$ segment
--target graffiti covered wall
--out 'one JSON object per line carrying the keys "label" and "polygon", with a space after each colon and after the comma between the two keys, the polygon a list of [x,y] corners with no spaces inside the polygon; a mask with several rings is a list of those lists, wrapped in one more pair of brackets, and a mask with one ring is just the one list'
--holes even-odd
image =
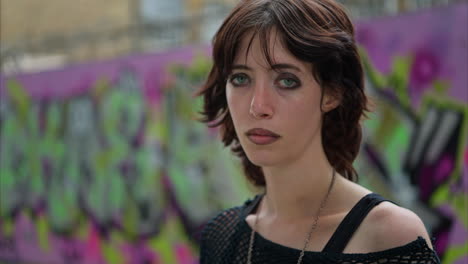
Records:
{"label": "graffiti covered wall", "polygon": [[468,3],[463,3],[454,6],[395,17],[360,23],[357,27],[357,38],[361,45],[367,76],[367,91],[374,98],[375,111],[365,123],[365,140],[359,161],[359,170],[369,185],[420,214],[435,239],[434,246],[442,257],[443,263],[468,263],[468,70]]}
{"label": "graffiti covered wall", "polygon": [[[0,91],[0,262],[105,264],[124,263],[197,263],[197,233],[203,222],[219,209],[241,203],[249,194],[229,153],[214,139],[215,133],[192,119],[201,102],[190,97],[195,87],[202,79],[209,67],[205,57],[193,55],[197,49],[187,48],[159,54],[133,56],[112,61],[75,66],[55,71],[34,74],[2,77]],[[468,217],[467,213],[468,169],[468,99],[467,4],[463,3],[452,7],[363,22],[357,24],[357,38],[361,45],[367,74],[367,88],[375,103],[375,111],[365,123],[365,140],[357,165],[363,184],[414,210],[421,216],[436,239],[434,245],[445,263],[465,263],[468,259]]]}
{"label": "graffiti covered wall", "polygon": [[194,114],[200,104],[191,95],[210,67],[206,56],[195,55],[197,48],[189,48],[152,55],[142,55],[106,62],[75,66],[63,70],[16,76],[2,80],[0,166],[0,262],[53,264],[70,263],[90,264],[95,263],[181,263],[192,264],[197,262],[197,242],[201,225],[219,209],[240,203],[247,195],[244,182],[232,176],[240,174],[227,153],[214,138],[214,132],[194,120]]}

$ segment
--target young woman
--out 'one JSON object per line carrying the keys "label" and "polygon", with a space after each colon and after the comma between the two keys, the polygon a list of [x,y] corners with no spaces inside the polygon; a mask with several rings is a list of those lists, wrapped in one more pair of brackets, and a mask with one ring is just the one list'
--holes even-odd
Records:
{"label": "young woman", "polygon": [[264,192],[240,206],[223,211],[206,225],[202,234],[201,263],[420,263],[439,263],[424,225],[417,215],[406,209],[398,206],[356,183],[357,176],[352,164],[358,153],[361,140],[360,120],[368,109],[364,90],[363,71],[354,38],[354,29],[342,6],[331,0],[245,0],[238,4],[224,22],[214,38],[213,45],[214,63],[206,83],[198,93],[204,98],[204,121],[213,126],[220,126],[224,144],[240,157],[247,178],[255,185],[263,188]]}

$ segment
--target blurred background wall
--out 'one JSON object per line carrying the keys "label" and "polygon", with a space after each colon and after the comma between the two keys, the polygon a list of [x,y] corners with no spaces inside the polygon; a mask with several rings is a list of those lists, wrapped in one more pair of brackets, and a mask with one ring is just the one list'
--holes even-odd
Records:
{"label": "blurred background wall", "polygon": [[[255,193],[242,177],[237,160],[217,141],[217,133],[194,120],[202,102],[191,95],[203,80],[210,66],[210,40],[229,10],[238,1],[180,0],[111,0],[49,1],[0,0],[0,54],[2,71],[0,87],[0,263],[197,263],[199,232],[205,222],[223,208],[240,204]],[[468,1],[430,0],[349,0],[344,2],[356,22],[356,37],[360,44],[367,75],[367,91],[375,100],[376,110],[365,123],[365,136],[360,156],[356,163],[362,184],[417,212],[422,218],[435,240],[434,244],[444,263],[468,263],[468,65]]]}

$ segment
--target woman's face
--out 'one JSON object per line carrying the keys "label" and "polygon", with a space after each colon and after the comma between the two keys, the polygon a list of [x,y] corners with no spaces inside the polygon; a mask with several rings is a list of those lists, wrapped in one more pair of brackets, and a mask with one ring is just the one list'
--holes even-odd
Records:
{"label": "woman's face", "polygon": [[[314,156],[317,151],[321,151],[321,132],[322,114],[320,105],[321,101],[321,88],[314,78],[312,72],[312,66],[308,63],[298,60],[285,48],[273,30],[270,35],[269,45],[273,67],[269,66],[263,54],[259,39],[255,37],[247,54],[247,48],[250,38],[249,34],[244,38],[233,64],[233,68],[226,85],[226,93],[229,111],[240,142],[250,161],[258,166],[266,167],[271,166],[282,166],[290,164],[298,160]],[[328,98],[324,97],[323,102],[327,102]]]}

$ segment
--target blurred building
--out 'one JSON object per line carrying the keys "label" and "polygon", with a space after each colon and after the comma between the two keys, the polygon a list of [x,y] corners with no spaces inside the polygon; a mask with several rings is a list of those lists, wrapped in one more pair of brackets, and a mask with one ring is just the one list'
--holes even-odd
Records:
{"label": "blurred building", "polygon": [[[38,71],[62,66],[66,64],[111,58],[139,52],[163,50],[174,47],[192,44],[208,43],[223,19],[237,0],[85,0],[74,1],[54,0],[41,1],[26,0],[0,0],[1,11],[0,42],[0,55],[3,74]],[[348,8],[355,19],[388,15],[457,2],[456,0],[341,0]]]}

